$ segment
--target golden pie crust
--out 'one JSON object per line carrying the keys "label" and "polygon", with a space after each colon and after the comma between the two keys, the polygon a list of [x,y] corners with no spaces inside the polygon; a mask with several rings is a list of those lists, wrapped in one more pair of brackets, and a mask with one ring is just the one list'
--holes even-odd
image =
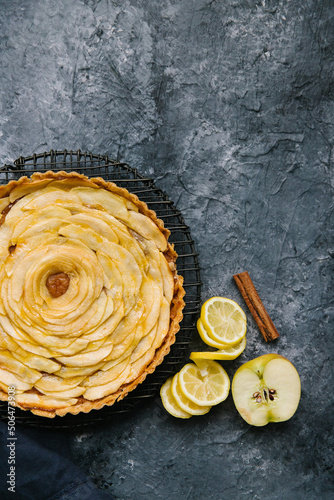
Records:
{"label": "golden pie crust", "polygon": [[11,387],[15,386],[15,405],[41,416],[52,417],[91,411],[121,400],[151,373],[169,352],[178,331],[184,305],[183,279],[176,271],[176,253],[168,240],[169,233],[163,223],[147,205],[125,189],[99,178],[89,178],[81,174],[49,171],[11,181],[0,189],[0,400],[6,401]]}

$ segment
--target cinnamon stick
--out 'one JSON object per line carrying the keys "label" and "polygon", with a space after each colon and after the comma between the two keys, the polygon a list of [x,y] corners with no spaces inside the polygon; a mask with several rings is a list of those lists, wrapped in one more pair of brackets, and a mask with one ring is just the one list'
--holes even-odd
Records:
{"label": "cinnamon stick", "polygon": [[233,277],[239,289],[239,290],[247,305],[263,336],[266,342],[276,339],[279,335],[259,296],[253,283],[247,271],[234,275]]}

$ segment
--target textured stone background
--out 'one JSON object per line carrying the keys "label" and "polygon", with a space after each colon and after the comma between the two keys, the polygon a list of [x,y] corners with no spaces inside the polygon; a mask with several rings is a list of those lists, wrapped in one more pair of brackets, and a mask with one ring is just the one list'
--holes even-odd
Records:
{"label": "textured stone background", "polygon": [[[286,355],[296,366],[302,379],[302,398],[297,414],[287,423],[252,429],[237,415],[231,396],[205,416],[183,421],[175,420],[164,411],[158,397],[133,414],[100,429],[72,436],[72,448],[76,461],[99,486],[123,500],[151,500],[294,499],[333,499],[333,324],[333,142],[334,4],[329,0],[216,0],[133,1],[84,0],[0,0],[0,164],[9,163],[21,155],[66,148],[110,154],[153,177],[182,211],[196,241],[202,268],[203,300],[212,295],[225,295],[245,306],[232,280],[232,274],[248,269],[281,335],[278,341],[268,346],[248,314],[248,347],[240,358],[224,364],[231,378],[240,363],[270,351]],[[194,347],[202,346],[194,334]]]}

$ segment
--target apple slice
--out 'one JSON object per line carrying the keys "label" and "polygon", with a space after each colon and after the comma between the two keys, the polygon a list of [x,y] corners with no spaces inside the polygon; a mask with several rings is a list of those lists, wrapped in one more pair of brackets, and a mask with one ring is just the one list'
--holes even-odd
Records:
{"label": "apple slice", "polygon": [[301,394],[301,385],[299,376],[297,371],[291,362],[283,356],[276,354],[266,354],[247,362],[240,367],[235,374],[232,383],[232,394],[235,405],[238,411],[242,417],[248,424],[256,426],[263,426],[270,422],[282,422],[291,418],[297,409]]}

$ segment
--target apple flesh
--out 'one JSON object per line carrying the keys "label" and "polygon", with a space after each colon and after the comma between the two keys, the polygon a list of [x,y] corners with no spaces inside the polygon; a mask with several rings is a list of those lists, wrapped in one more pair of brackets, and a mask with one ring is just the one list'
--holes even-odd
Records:
{"label": "apple flesh", "polygon": [[301,385],[299,376],[297,370],[289,360],[282,356],[277,354],[266,354],[247,362],[240,367],[235,374],[232,383],[232,394],[235,405],[239,413],[248,424],[256,426],[263,426],[270,422],[282,422],[291,418],[297,409],[300,400],[301,392]]}

